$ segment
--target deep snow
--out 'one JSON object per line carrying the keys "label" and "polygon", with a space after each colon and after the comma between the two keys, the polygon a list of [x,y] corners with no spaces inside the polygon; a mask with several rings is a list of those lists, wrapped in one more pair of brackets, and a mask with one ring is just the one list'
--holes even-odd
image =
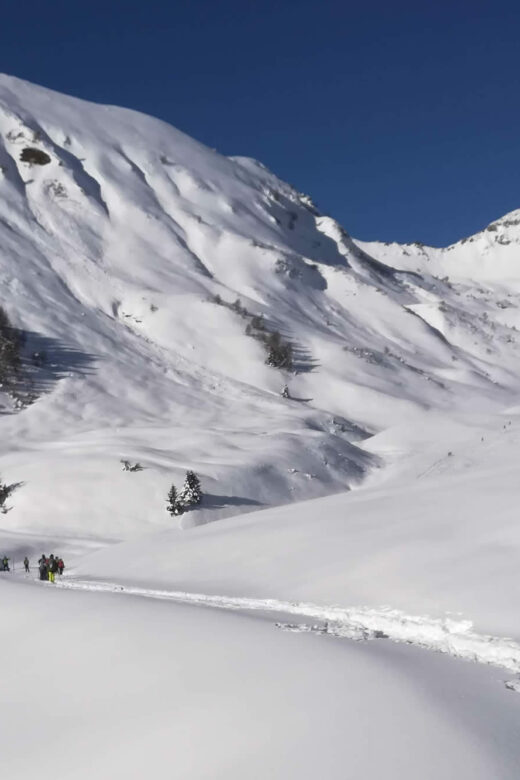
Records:
{"label": "deep snow", "polygon": [[106,594],[87,594],[2,581],[2,696],[0,746],[3,773],[15,780],[25,780],[50,762],[62,776],[77,780],[94,777],[136,780],[155,774],[194,779],[287,778],[416,778],[436,780],[440,777],[513,780],[519,772],[517,737],[520,720],[517,697],[496,684],[489,669],[400,646],[375,642],[362,644],[276,631],[271,623],[233,614],[129,597],[124,599]]}
{"label": "deep snow", "polygon": [[[519,699],[502,684],[518,690],[519,539],[518,520],[520,266],[520,211],[504,216],[477,235],[444,249],[357,242],[312,203],[253,159],[224,157],[160,121],[123,109],[87,103],[0,75],[0,304],[27,335],[24,373],[14,393],[0,392],[0,476],[17,486],[0,518],[0,555],[10,554],[17,570],[0,575],[0,667],[3,671],[0,747],[1,769],[24,780],[55,754],[66,777],[139,778],[152,771],[192,778],[388,777],[505,780],[519,776]],[[164,510],[172,479],[179,487],[188,467],[199,473],[206,494],[202,508],[173,519]],[[25,553],[35,562],[41,552],[62,554],[68,566],[62,586],[37,585],[18,570]],[[252,322],[254,314],[294,346],[294,370],[271,368]],[[47,152],[50,164],[30,165],[19,158],[26,147]],[[257,610],[240,615],[206,609],[210,605]],[[123,471],[122,459],[143,464],[142,472]],[[498,666],[488,667],[438,655],[437,651]],[[382,632],[390,638],[352,643]]]}

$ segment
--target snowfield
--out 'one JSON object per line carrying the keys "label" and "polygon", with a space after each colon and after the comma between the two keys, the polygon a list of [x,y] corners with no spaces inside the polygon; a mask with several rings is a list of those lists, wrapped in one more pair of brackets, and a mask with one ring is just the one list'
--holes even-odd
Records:
{"label": "snowfield", "polygon": [[[0,718],[0,762],[7,777],[25,780],[53,757],[67,779],[139,780],[155,773],[178,778],[352,778],[402,780],[517,780],[520,768],[520,586],[520,480],[520,209],[448,248],[355,241],[334,220],[256,161],[212,151],[161,121],[125,109],[91,104],[0,75],[0,305],[25,337],[22,370],[16,381],[0,385],[0,481],[15,487],[0,518],[0,556],[9,555],[14,572],[0,572],[2,707]],[[202,506],[173,519],[165,510],[171,481],[180,487],[187,469],[197,471],[205,494]],[[57,585],[36,582],[36,561],[42,552],[62,554],[68,567]],[[292,352],[289,362],[269,366],[267,341]],[[21,574],[23,556],[31,557],[31,575]]]}
{"label": "snowfield", "polygon": [[191,778],[237,778],[376,777],[384,770],[387,777],[419,777],[430,780],[441,777],[514,778],[518,772],[517,736],[520,720],[517,697],[498,686],[485,668],[395,645],[345,643],[326,638],[275,631],[269,622],[227,613],[148,600],[31,587],[2,582],[2,608],[6,599],[11,607],[1,619],[9,641],[2,642],[2,767],[7,777],[30,778],[46,757],[57,758],[64,776],[76,778],[142,778],[155,774]]}

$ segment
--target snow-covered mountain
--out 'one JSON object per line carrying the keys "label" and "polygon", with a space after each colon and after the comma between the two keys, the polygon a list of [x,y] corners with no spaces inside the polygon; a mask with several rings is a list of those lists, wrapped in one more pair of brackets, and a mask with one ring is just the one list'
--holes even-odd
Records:
{"label": "snow-covered mountain", "polygon": [[[160,121],[123,109],[91,104],[0,75],[0,304],[16,331],[9,330],[0,312],[0,481],[15,487],[0,518],[0,557],[8,554],[13,571],[0,573],[2,707],[0,711],[0,759],[7,775],[22,780],[51,765],[70,779],[135,780],[158,773],[195,780],[354,778],[401,780],[515,780],[520,766],[518,700],[509,691],[520,690],[518,463],[520,451],[520,210],[446,249],[356,241],[305,197],[254,160],[221,156]],[[187,468],[199,473],[205,494],[203,506],[174,519],[165,510],[172,479],[179,487]],[[57,585],[35,582],[40,552],[63,554],[66,572]],[[21,375],[6,374],[4,344],[24,334]],[[25,554],[32,564],[28,575],[20,570]]]}
{"label": "snow-covered mountain", "polygon": [[[27,333],[25,376],[17,391],[34,402],[18,406],[5,394],[0,422],[0,472],[6,481],[24,483],[10,499],[14,509],[1,520],[9,528],[48,529],[118,538],[174,523],[165,511],[165,496],[172,479],[180,482],[187,467],[197,470],[209,495],[205,509],[182,518],[185,526],[235,512],[341,491],[357,485],[384,462],[369,445],[371,435],[434,411],[486,412],[505,406],[517,396],[520,359],[516,328],[520,321],[517,260],[520,231],[518,211],[490,225],[483,233],[446,249],[357,243],[331,218],[320,214],[311,201],[252,159],[224,157],[164,123],[132,111],[82,102],[4,75],[0,79],[0,302],[14,325]],[[292,367],[267,366],[265,339],[276,331],[293,350]],[[142,473],[122,472],[120,459],[142,463]],[[280,396],[287,383],[290,399]]]}

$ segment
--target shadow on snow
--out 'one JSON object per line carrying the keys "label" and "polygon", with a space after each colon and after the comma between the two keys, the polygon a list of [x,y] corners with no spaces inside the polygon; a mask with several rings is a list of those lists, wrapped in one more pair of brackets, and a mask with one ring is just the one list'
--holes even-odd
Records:
{"label": "shadow on snow", "polygon": [[208,509],[218,509],[230,506],[263,506],[262,502],[252,499],[240,496],[228,496],[205,493],[203,497],[201,508]]}
{"label": "shadow on snow", "polygon": [[22,335],[23,339],[23,349],[21,359],[21,364],[17,379],[12,383],[11,394],[19,404],[26,406],[34,402],[39,397],[52,391],[56,383],[64,377],[74,375],[85,376],[94,372],[93,364],[96,357],[69,345],[64,341],[30,331],[24,331]]}

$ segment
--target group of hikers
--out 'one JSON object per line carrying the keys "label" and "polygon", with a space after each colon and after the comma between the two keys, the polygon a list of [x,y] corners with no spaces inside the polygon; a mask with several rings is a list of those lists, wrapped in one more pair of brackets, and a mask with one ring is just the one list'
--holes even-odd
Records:
{"label": "group of hikers", "polygon": [[[40,580],[54,582],[55,580],[55,575],[57,572],[60,576],[63,574],[64,566],[63,559],[52,554],[47,558],[43,553],[38,562],[40,576]],[[28,563],[27,558],[24,561],[24,566]],[[29,570],[27,566],[25,571]]]}
{"label": "group of hikers", "polygon": [[[56,573],[61,576],[63,573],[65,566],[63,559],[52,554],[48,557],[43,553],[38,562],[40,580],[54,582]],[[9,563],[10,559],[5,555],[0,561],[0,571],[10,571]],[[23,562],[25,572],[30,574],[30,563],[29,559],[26,555]]]}

